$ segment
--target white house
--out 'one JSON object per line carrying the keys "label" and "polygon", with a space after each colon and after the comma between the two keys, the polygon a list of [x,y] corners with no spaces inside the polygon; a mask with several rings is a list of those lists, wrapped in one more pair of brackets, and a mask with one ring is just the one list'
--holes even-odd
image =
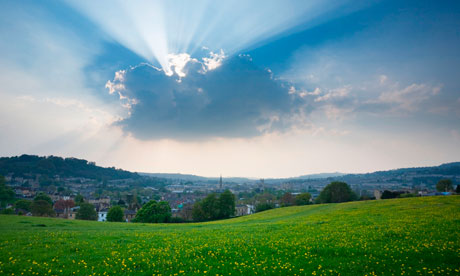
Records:
{"label": "white house", "polygon": [[236,206],[236,216],[240,216],[249,215],[255,213],[255,209],[254,205],[251,205],[248,204],[244,205],[240,205]]}
{"label": "white house", "polygon": [[98,212],[98,221],[107,221],[107,215],[108,211],[105,209]]}

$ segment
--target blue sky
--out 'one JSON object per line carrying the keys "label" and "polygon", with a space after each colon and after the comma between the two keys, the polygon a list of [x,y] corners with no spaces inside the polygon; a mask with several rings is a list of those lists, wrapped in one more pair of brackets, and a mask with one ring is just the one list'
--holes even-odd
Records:
{"label": "blue sky", "polygon": [[458,160],[460,153],[460,84],[458,80],[460,60],[460,5],[455,1],[118,1],[69,1],[1,1],[0,6],[0,94],[0,155],[33,154],[71,156],[89,159],[105,166],[115,166],[135,171],[189,173],[212,176],[282,177],[333,171],[362,172],[402,167],[432,165]]}

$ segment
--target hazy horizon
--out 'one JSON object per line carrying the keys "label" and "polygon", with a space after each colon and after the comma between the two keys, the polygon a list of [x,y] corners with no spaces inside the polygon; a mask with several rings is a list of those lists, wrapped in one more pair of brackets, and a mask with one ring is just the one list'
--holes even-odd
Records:
{"label": "hazy horizon", "polygon": [[[296,175],[289,175],[276,177],[264,176],[254,176],[232,175],[224,175],[220,174],[216,175],[204,175],[191,172],[170,172],[148,171],[137,171],[119,167],[109,164],[106,165],[100,164],[91,160],[85,160],[89,162],[94,162],[96,166],[108,168],[115,167],[116,169],[120,169],[141,174],[152,175],[177,175],[192,176],[208,178],[213,178],[217,179],[221,177],[224,179],[227,178],[243,178],[257,181],[261,179],[277,179],[298,178],[308,176],[313,176],[335,174],[339,175],[360,174],[364,174],[377,172],[382,171],[388,171],[402,169],[406,169],[426,167],[435,167],[447,164],[455,163],[459,163],[460,161],[456,161],[446,162],[438,164],[434,164],[421,166],[399,167],[382,169],[372,171],[354,172],[333,171],[323,172],[315,172],[307,173]],[[74,156],[56,156],[55,157],[67,158],[71,158],[84,159]],[[0,156],[0,158],[8,158],[22,156],[20,155],[16,155],[12,156]],[[42,157],[48,157],[52,155],[43,155]]]}

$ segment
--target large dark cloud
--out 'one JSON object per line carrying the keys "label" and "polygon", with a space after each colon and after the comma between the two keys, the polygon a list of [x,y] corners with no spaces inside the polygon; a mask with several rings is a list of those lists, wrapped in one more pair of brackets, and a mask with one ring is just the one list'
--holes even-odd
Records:
{"label": "large dark cloud", "polygon": [[224,60],[220,66],[212,70],[207,70],[205,63],[197,60],[190,60],[182,71],[187,75],[181,78],[176,74],[169,76],[161,70],[146,64],[140,65],[124,71],[118,72],[113,82],[108,82],[108,86],[112,92],[118,92],[121,97],[121,101],[129,106],[129,115],[117,123],[125,131],[140,139],[149,139],[170,138],[184,140],[211,137],[248,137],[260,135],[266,132],[283,131],[290,127],[305,107],[302,99],[295,93],[290,92],[290,85],[275,79],[269,70],[258,68],[248,56],[236,56]]}

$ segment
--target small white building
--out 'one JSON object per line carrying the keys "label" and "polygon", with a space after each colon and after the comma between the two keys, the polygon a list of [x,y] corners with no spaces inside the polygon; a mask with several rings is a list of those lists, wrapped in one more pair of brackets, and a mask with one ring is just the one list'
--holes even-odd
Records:
{"label": "small white building", "polygon": [[236,206],[236,216],[240,216],[249,215],[255,213],[255,207],[256,206],[247,204],[245,205],[240,205]]}
{"label": "small white building", "polygon": [[98,212],[98,221],[107,221],[107,215],[108,211],[106,210],[102,210]]}
{"label": "small white building", "polygon": [[248,215],[256,213],[255,212],[255,206],[253,205],[248,205],[250,204],[247,205],[248,209]]}
{"label": "small white building", "polygon": [[376,200],[380,200],[382,195],[382,192],[379,190],[374,190],[374,196]]}

